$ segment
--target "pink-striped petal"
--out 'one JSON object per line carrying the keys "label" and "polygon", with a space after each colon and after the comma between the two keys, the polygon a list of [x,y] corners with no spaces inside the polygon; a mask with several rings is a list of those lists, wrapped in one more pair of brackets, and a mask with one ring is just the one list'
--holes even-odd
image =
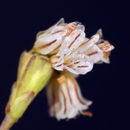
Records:
{"label": "pink-striped petal", "polygon": [[50,84],[47,87],[47,93],[49,104],[49,111],[50,115],[57,118],[57,120],[64,119],[68,119],[75,118],[77,115],[82,114],[83,111],[88,109],[92,102],[84,98],[81,93],[79,86],[76,81],[71,74],[67,72],[64,72],[59,75],[52,77]]}

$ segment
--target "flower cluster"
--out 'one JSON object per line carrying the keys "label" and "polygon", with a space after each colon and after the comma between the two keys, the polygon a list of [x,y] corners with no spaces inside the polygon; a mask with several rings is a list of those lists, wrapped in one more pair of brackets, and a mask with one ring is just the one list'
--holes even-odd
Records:
{"label": "flower cluster", "polygon": [[102,31],[103,30],[99,29],[96,34],[89,38],[86,37],[85,32],[85,28],[80,22],[65,23],[63,18],[47,30],[39,32],[37,35],[36,40],[32,49],[28,52],[24,51],[20,58],[18,69],[17,78],[12,87],[11,94],[8,102],[5,109],[5,117],[0,126],[0,130],[9,130],[13,125],[15,123],[20,119],[30,104],[40,91],[44,88],[48,81],[49,82],[46,88],[49,106],[49,112],[52,117],[56,117],[57,120],[64,119],[70,119],[75,117],[80,114],[90,116],[93,114],[87,110],[92,103],[92,101],[86,99],[82,96],[80,88],[76,80],[76,76],[83,75],[89,72],[93,69],[94,64],[105,63],[109,63],[109,59],[110,53],[114,48],[110,43],[102,38]]}
{"label": "flower cluster", "polygon": [[110,51],[114,49],[114,45],[113,47],[109,42],[102,39],[102,32],[100,28],[97,32],[97,33],[90,38],[86,38],[85,33],[85,29],[83,25],[77,22],[73,22],[68,24],[64,23],[63,19],[60,20],[60,21],[50,28],[48,30],[38,33],[34,48],[38,53],[45,55],[52,55],[50,59],[52,65],[55,70],[62,71],[66,70],[77,75],[81,74],[85,74],[93,69],[93,64],[98,63],[103,63],[101,62],[109,63],[109,59]]}
{"label": "flower cluster", "polygon": [[85,37],[85,28],[82,24],[77,22],[73,22],[68,24],[64,22],[64,19],[61,19],[61,20],[47,30],[38,33],[37,36],[34,46],[35,53],[36,52],[48,56],[51,64],[54,69],[60,72],[60,74],[56,74],[56,73],[52,76],[51,81],[48,86],[47,89],[47,93],[49,101],[50,110],[50,114],[51,116],[55,116],[58,120],[61,119],[68,119],[73,118],[80,113],[81,113],[85,110],[87,110],[89,106],[92,102],[82,97],[79,86],[73,76],[74,75],[79,75],[83,74],[83,75],[91,71],[93,67],[94,64],[99,63],[109,63],[109,57],[110,53],[114,48],[113,44],[112,46],[108,41],[102,39],[102,31],[100,28],[97,32],[97,33],[90,38]]}

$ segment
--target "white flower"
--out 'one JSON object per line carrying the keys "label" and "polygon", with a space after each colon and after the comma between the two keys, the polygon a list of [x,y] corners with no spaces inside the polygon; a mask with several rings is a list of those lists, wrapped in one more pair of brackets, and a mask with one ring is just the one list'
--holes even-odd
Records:
{"label": "white flower", "polygon": [[92,103],[92,102],[84,98],[81,93],[80,89],[76,81],[73,77],[69,72],[64,72],[59,75],[52,77],[50,84],[47,87],[47,93],[49,105],[50,108],[49,109],[50,114],[52,117],[56,117],[58,120],[63,119],[70,119],[76,117],[76,115],[80,114],[81,113],[82,115],[84,110],[85,112],[88,108]]}
{"label": "white flower", "polygon": [[57,52],[57,51],[59,48],[61,44],[63,38],[66,34],[67,31],[64,29],[66,25],[64,22],[64,19],[61,19],[61,20],[57,22],[54,26],[50,27],[49,29],[38,33],[37,36],[34,47],[36,49],[34,50],[38,52],[38,53],[46,55],[49,54]]}
{"label": "white flower", "polygon": [[[57,53],[59,49],[61,46],[62,42],[63,42],[65,37],[70,35],[73,30],[78,30],[76,29],[81,28],[79,24],[75,22],[67,24],[68,23],[64,23],[64,19],[63,18],[61,19],[54,25],[48,29],[44,31],[39,32],[37,35],[36,40],[34,46],[35,51],[39,53],[44,55],[48,55],[49,53],[49,55]],[[84,26],[80,25],[83,27],[82,31],[84,28]]]}

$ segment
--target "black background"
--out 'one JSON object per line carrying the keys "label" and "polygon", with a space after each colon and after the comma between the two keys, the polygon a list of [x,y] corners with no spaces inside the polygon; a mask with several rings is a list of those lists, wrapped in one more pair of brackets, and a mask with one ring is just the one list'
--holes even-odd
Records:
{"label": "black background", "polygon": [[86,27],[86,32],[88,37],[94,34],[98,30],[96,29],[102,28],[105,39],[109,40],[115,47],[115,51],[112,51],[111,60],[111,64],[95,65],[93,70],[89,73],[84,76],[80,76],[78,79],[83,95],[94,102],[90,109],[93,113],[93,117],[78,116],[78,118],[67,121],[63,120],[58,122],[55,118],[49,117],[48,110],[47,101],[46,97],[45,90],[40,93],[30,106],[18,123],[13,126],[12,130],[73,130],[71,129],[84,130],[130,130],[129,124],[130,120],[129,103],[130,96],[129,95],[129,78],[130,42],[129,19],[130,15],[129,5],[128,1],[122,0],[107,0],[101,1],[99,0],[95,1],[91,0],[87,1],[77,0],[72,1],[62,0],[58,1],[54,0],[50,1],[44,0],[42,2],[38,1],[14,1],[12,0],[8,1],[4,0],[0,5],[0,74],[0,121],[2,121],[4,114],[4,108],[9,96],[12,83],[15,81],[16,77],[17,68],[19,57],[22,51],[31,49],[35,40],[36,33],[41,30],[46,29],[52,25],[61,18],[64,17],[66,22],[79,21],[83,23]]}

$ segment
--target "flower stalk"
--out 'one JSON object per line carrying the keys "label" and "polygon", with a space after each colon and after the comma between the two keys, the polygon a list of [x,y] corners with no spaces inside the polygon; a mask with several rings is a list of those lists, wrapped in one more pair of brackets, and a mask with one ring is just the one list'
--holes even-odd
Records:
{"label": "flower stalk", "polygon": [[10,116],[6,115],[0,127],[0,130],[8,130],[12,127],[15,122]]}

